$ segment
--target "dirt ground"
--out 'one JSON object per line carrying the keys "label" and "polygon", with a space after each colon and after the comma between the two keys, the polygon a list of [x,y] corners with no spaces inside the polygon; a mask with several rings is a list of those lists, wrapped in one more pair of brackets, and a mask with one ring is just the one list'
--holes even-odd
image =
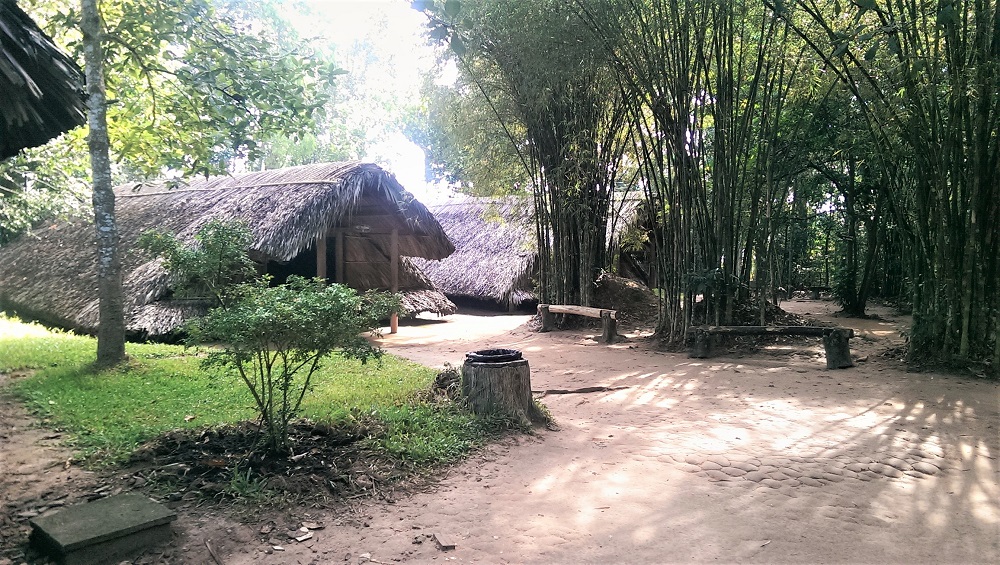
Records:
{"label": "dirt ground", "polygon": [[[536,333],[526,328],[527,316],[459,315],[407,324],[382,340],[386,350],[431,366],[460,365],[466,351],[495,347],[519,348],[530,363],[533,389],[568,389],[606,385],[617,390],[583,394],[552,394],[542,397],[561,429],[505,440],[446,472],[434,484],[391,502],[361,501],[339,509],[294,508],[244,525],[221,510],[181,505],[173,542],[134,562],[251,564],[392,563],[999,563],[1000,554],[1000,389],[995,381],[929,372],[908,372],[898,357],[907,320],[875,306],[876,320],[832,319],[833,303],[803,300],[782,303],[788,311],[853,327],[859,335],[851,343],[857,367],[827,371],[819,340],[774,345],[753,353],[725,351],[703,361],[657,350],[642,328],[624,328],[628,340],[607,347],[592,340],[598,330]],[[22,561],[23,547],[10,544],[22,536],[29,514],[131,486],[120,477],[98,477],[69,464],[57,432],[40,427],[7,397],[0,406],[0,505],[0,565]],[[312,539],[296,543],[284,533],[312,521]],[[435,543],[435,534],[456,547],[446,552]]]}

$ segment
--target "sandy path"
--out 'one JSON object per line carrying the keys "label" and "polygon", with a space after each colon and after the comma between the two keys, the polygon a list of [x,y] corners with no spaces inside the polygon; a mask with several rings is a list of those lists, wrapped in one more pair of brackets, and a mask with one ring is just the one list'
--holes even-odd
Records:
{"label": "sandy path", "polygon": [[[860,331],[851,348],[868,361],[848,370],[826,371],[820,345],[775,348],[750,356],[721,355],[704,361],[656,351],[639,339],[612,346],[600,345],[578,332],[533,333],[523,328],[524,316],[457,316],[405,326],[382,342],[390,352],[433,366],[461,363],[465,351],[504,345],[522,350],[531,365],[533,389],[612,385],[629,387],[608,393],[553,395],[543,398],[563,430],[507,440],[452,470],[435,487],[391,504],[368,502],[349,513],[296,509],[283,526],[306,518],[327,524],[312,540],[270,553],[257,524],[241,525],[216,512],[182,511],[175,546],[168,554],[185,563],[210,563],[203,541],[209,539],[226,564],[415,563],[658,563],[723,562],[845,563],[1000,563],[1000,389],[996,382],[938,374],[905,372],[897,360],[877,355],[899,339],[897,330],[906,320],[840,320]],[[833,308],[829,303],[804,301],[783,304],[784,309],[826,317]],[[458,542],[455,550],[443,552],[426,536],[442,533]]]}
{"label": "sandy path", "polygon": [[[231,556],[228,563],[363,562],[362,553],[380,562],[582,563],[775,562],[810,563],[1000,563],[1000,486],[998,476],[1000,404],[997,383],[935,374],[903,372],[895,361],[874,356],[890,344],[900,320],[843,321],[861,330],[854,351],[872,359],[851,370],[826,371],[820,345],[743,357],[700,360],[650,350],[642,341],[603,347],[577,333],[537,334],[518,328],[492,336],[485,321],[458,316],[449,340],[441,340],[443,323],[407,328],[383,341],[389,351],[430,365],[459,364],[466,350],[507,345],[522,350],[530,363],[535,389],[603,385],[628,386],[610,393],[547,396],[544,400],[563,429],[508,442],[453,470],[433,492],[417,494],[391,505],[370,505],[366,525],[327,527],[312,546],[288,547],[280,556],[249,552]],[[457,549],[442,553],[424,534],[443,533],[457,541]],[[830,304],[793,301],[785,309],[827,314]],[[501,317],[494,321],[514,325],[518,318]]]}

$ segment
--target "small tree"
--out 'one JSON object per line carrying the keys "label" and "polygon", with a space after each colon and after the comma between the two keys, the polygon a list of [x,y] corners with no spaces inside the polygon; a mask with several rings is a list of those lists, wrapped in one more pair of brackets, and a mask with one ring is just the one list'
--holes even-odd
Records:
{"label": "small tree", "polygon": [[225,348],[211,352],[203,363],[207,367],[220,367],[235,372],[251,392],[264,429],[267,448],[273,453],[288,452],[288,424],[298,413],[305,396],[310,389],[312,377],[324,358],[338,351],[343,357],[359,359],[362,363],[381,356],[382,351],[371,344],[362,334],[377,333],[379,322],[399,307],[396,296],[373,292],[358,295],[353,289],[339,284],[328,285],[320,279],[309,280],[292,275],[287,284],[268,288],[266,280],[240,285],[239,299],[229,306],[214,309],[188,326],[191,343],[223,342]]}
{"label": "small tree", "polygon": [[153,231],[143,234],[139,245],[163,258],[178,290],[192,294],[210,293],[218,304],[206,316],[192,321],[186,326],[189,344],[222,343],[222,348],[211,351],[203,363],[205,368],[218,368],[235,373],[250,390],[263,427],[266,446],[271,453],[288,452],[288,425],[297,414],[323,359],[336,352],[345,357],[359,359],[363,363],[383,353],[363,336],[367,333],[377,334],[378,323],[400,309],[397,295],[374,292],[359,294],[347,286],[290,276],[287,284],[271,287],[269,277],[256,277],[246,252],[252,240],[250,230],[241,222],[212,221],[201,228],[195,236],[197,245],[189,247],[172,235]]}

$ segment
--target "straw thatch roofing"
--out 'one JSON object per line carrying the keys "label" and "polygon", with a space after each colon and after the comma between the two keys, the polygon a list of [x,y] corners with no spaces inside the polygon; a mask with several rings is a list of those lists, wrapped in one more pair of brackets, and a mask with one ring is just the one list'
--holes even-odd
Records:
{"label": "straw thatch roofing", "polygon": [[431,211],[441,224],[456,248],[456,253],[441,261],[414,260],[434,284],[447,295],[494,301],[509,308],[535,298],[531,279],[535,272],[536,248],[532,200],[524,197],[482,198],[464,197],[431,207]]}
{"label": "straw thatch roofing", "polygon": [[[390,173],[373,164],[352,162],[314,165],[199,180],[182,186],[173,181],[116,187],[116,214],[121,237],[122,263],[128,331],[153,336],[169,333],[205,306],[170,298],[169,279],[159,262],[134,247],[141,233],[153,229],[169,232],[190,243],[198,229],[213,219],[246,221],[255,238],[249,255],[269,268],[276,264],[312,257],[315,270],[314,242],[319,234],[341,233],[345,241],[346,282],[357,289],[390,289],[389,262],[391,231],[397,229],[399,253],[405,255],[437,259],[447,256],[455,249],[429,211],[404,190]],[[95,236],[91,218],[45,225],[0,249],[0,305],[52,323],[82,331],[93,331],[98,323]],[[456,309],[405,257],[400,263],[399,287],[409,314],[428,310],[447,315]]]}
{"label": "straw thatch roofing", "polygon": [[0,160],[14,155],[22,149],[41,145],[62,133],[83,124],[85,120],[82,72],[76,64],[52,42],[30,17],[17,6],[14,0],[0,0],[0,98]]}
{"label": "straw thatch roofing", "polygon": [[[446,203],[429,206],[456,248],[455,253],[442,261],[414,260],[437,288],[449,296],[493,301],[511,309],[524,302],[536,299],[532,278],[536,275],[537,250],[533,198],[525,196],[509,196],[496,198],[456,197]],[[618,246],[623,233],[635,225],[641,205],[642,197],[633,193],[615,193],[607,229],[608,245]]]}

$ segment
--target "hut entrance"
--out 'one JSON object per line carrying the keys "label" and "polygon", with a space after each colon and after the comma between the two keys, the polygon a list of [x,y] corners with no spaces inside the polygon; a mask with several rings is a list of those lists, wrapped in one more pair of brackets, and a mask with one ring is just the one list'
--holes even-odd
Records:
{"label": "hut entrance", "polygon": [[[369,237],[346,233],[346,230],[336,229],[330,237],[318,238],[298,255],[289,261],[268,261],[264,268],[266,273],[272,276],[272,285],[285,284],[289,276],[296,275],[307,278],[318,277],[334,282],[345,284],[359,291],[374,290],[385,290],[396,292],[400,290],[398,235],[397,230],[390,230],[389,249],[384,249],[379,242]],[[390,321],[390,333],[395,333],[399,319],[395,313]]]}
{"label": "hut entrance", "polygon": [[317,261],[315,251],[315,245],[312,245],[290,261],[285,262],[273,261],[268,261],[266,265],[266,274],[271,275],[272,278],[271,285],[278,285],[286,283],[289,276],[296,275],[307,278],[311,278],[317,276]]}

